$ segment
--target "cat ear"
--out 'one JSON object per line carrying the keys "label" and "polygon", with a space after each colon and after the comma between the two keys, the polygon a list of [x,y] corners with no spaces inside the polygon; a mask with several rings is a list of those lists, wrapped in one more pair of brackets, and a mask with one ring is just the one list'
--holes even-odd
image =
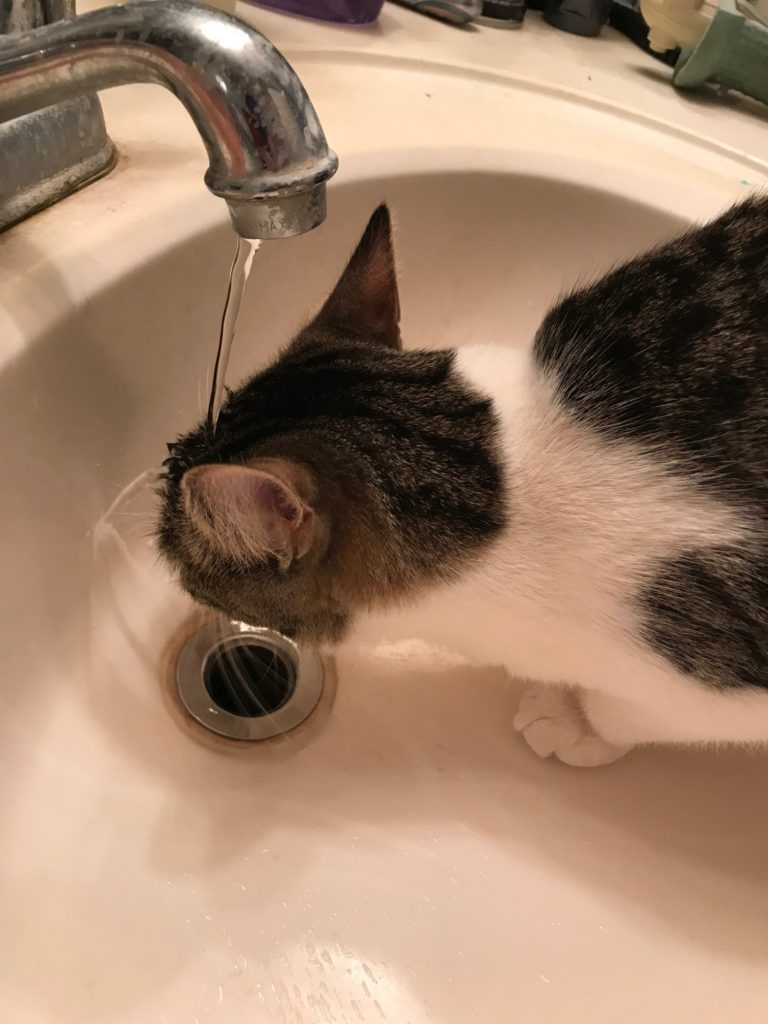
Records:
{"label": "cat ear", "polygon": [[213,464],[196,467],[187,472],[182,479],[183,500],[188,515],[198,529],[220,553],[239,560],[250,561],[272,554],[285,566],[306,554],[312,543],[314,528],[314,512],[302,499],[291,479],[295,474],[289,464],[280,460],[268,460],[268,469],[234,464]]}
{"label": "cat ear", "polygon": [[399,328],[400,310],[389,210],[383,203],[374,212],[356,249],[335,288],[314,323],[363,340],[369,340],[394,348],[402,348]]}

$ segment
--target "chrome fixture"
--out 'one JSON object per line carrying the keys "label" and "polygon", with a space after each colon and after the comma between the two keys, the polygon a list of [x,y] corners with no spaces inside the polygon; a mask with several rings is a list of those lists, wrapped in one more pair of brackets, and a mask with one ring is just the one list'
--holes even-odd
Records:
{"label": "chrome fixture", "polygon": [[[325,218],[325,184],[337,168],[337,157],[328,147],[315,112],[295,72],[266,38],[239,20],[204,5],[180,0],[146,0],[107,8],[0,38],[0,123],[110,87],[133,83],[156,83],[174,92],[192,117],[208,153],[209,167],[204,180],[211,192],[227,201],[234,229],[243,237],[268,239],[298,234],[316,227]],[[0,190],[0,227],[12,221],[5,216]],[[30,174],[36,158],[32,148],[25,163]],[[45,4],[48,0],[21,0],[25,4]]]}

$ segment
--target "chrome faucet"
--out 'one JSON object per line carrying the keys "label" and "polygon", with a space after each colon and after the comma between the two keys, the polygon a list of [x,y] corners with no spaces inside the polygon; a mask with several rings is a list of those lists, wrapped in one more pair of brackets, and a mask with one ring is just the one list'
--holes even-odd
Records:
{"label": "chrome faucet", "polygon": [[206,6],[184,0],[144,0],[103,9],[17,34],[0,36],[0,123],[106,88],[131,83],[155,83],[170,89],[186,107],[205,145],[210,163],[204,181],[214,194],[226,200],[235,230],[243,237],[268,239],[298,234],[314,228],[325,219],[325,185],[336,169],[338,160],[327,144],[312,104],[292,68],[266,38],[237,19]]}

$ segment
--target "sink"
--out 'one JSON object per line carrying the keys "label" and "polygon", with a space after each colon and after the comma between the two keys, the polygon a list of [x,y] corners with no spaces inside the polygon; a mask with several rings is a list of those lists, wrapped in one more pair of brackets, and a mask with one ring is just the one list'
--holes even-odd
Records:
{"label": "sink", "polygon": [[[4,937],[0,979],[3,1018],[18,1024],[197,1024],[208,1022],[459,1024],[517,1021],[764,1022],[768,905],[768,828],[765,815],[765,760],[742,752],[643,750],[607,769],[582,773],[536,759],[512,730],[520,684],[493,667],[471,665],[419,643],[340,648],[324,700],[309,721],[279,742],[239,746],[204,738],[174,705],[170,683],[174,655],[196,614],[150,554],[147,492],[104,516],[124,486],[164,457],[164,443],[202,413],[233,238],[214,202],[190,187],[150,230],[144,209],[98,228],[67,260],[43,253],[40,239],[115,199],[120,178],[102,183],[0,241],[0,261],[27,271],[0,281],[0,395],[3,701],[0,729],[0,930]],[[395,217],[406,344],[437,347],[479,340],[526,346],[547,306],[562,291],[726,204],[738,190],[735,167],[690,190],[671,164],[660,174],[612,160],[610,146],[566,160],[537,160],[534,143],[431,149],[428,137],[418,152],[351,153],[329,197],[329,220],[310,236],[265,245],[254,263],[229,379],[235,380],[263,364],[328,292],[374,205],[388,199]],[[138,154],[130,170],[135,184],[143,172]]]}

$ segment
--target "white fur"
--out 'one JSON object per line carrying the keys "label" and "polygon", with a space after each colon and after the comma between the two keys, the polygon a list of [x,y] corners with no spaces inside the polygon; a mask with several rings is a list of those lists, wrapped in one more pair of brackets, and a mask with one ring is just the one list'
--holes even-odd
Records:
{"label": "white fur", "polygon": [[530,716],[537,699],[534,691],[522,703],[516,724],[534,750],[572,764],[602,764],[643,743],[768,743],[768,692],[719,692],[682,674],[640,642],[633,597],[658,560],[688,547],[739,541],[750,527],[735,511],[709,498],[687,477],[673,474],[664,461],[630,443],[610,444],[573,419],[556,401],[551,383],[536,372],[528,350],[470,346],[458,353],[458,369],[479,391],[492,397],[501,421],[511,489],[510,526],[457,582],[434,591],[414,607],[373,617],[359,627],[358,636],[418,637],[458,651],[476,663],[503,664],[515,675],[560,688],[539,701],[539,713]]}

